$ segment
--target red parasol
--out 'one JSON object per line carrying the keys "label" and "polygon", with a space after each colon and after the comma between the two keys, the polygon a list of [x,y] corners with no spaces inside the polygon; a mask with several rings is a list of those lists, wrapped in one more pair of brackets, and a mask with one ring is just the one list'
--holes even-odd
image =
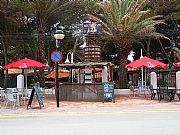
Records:
{"label": "red parasol", "polygon": [[[19,60],[8,64],[2,67],[4,69],[21,69],[36,68],[47,68],[49,67],[44,64],[34,60],[26,58],[23,59]],[[26,90],[27,88],[27,73],[26,75]]]}
{"label": "red parasol", "polygon": [[[126,65],[125,67],[128,68],[141,68],[142,72],[142,82],[143,82],[143,67],[147,67],[144,69],[146,70],[146,68],[165,68],[167,67],[167,65],[157,60],[152,59],[147,57],[143,57],[133,62]],[[146,86],[146,71],[145,72],[145,88]],[[143,87],[143,83],[142,83],[142,87]]]}
{"label": "red parasol", "polygon": [[133,62],[126,65],[125,67],[128,68],[139,68],[143,67],[150,68],[163,68],[167,67],[167,65],[157,60],[152,59],[147,57],[142,57],[144,58],[141,58]]}
{"label": "red parasol", "polygon": [[177,67],[180,67],[180,62],[178,62],[176,63],[172,64]]}
{"label": "red parasol", "polygon": [[26,58],[19,60],[15,62],[10,63],[4,66],[3,65],[3,69],[20,69],[35,68],[45,68],[49,67],[45,65],[44,64],[37,61]]}

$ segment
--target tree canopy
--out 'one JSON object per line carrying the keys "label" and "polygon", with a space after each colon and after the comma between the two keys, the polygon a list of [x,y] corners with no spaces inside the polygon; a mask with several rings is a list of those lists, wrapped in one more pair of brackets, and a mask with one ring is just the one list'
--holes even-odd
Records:
{"label": "tree canopy", "polygon": [[[77,44],[83,44],[83,34],[77,34],[82,28],[81,24],[83,20],[89,19],[101,21],[103,25],[103,34],[102,39],[103,49],[105,61],[112,61],[119,65],[120,69],[120,79],[125,81],[121,81],[121,86],[125,88],[126,81],[126,71],[124,67],[127,62],[127,57],[132,48],[137,48],[137,40],[141,40],[145,44],[147,39],[152,39],[152,44],[157,38],[155,37],[164,37],[164,35],[170,39],[165,41],[161,40],[162,44],[157,44],[160,46],[158,52],[162,50],[162,53],[167,54],[168,59],[175,58],[175,61],[179,60],[179,46],[180,38],[179,40],[180,24],[180,4],[178,0],[150,0],[148,3],[148,0],[107,0],[103,2],[99,0],[25,0],[1,0],[0,5],[0,48],[1,58],[0,65],[4,65],[8,63],[21,58],[28,57],[52,65],[50,58],[50,54],[55,48],[55,42],[53,36],[56,29],[64,29],[66,36],[60,49],[66,54],[70,50],[75,50]],[[77,50],[75,55],[81,59],[81,56],[77,53],[81,52]],[[118,60],[118,64],[114,58],[115,56]],[[167,25],[160,25],[165,23]],[[113,57],[108,57],[108,55]]]}
{"label": "tree canopy", "polygon": [[164,36],[155,31],[155,26],[161,24],[165,23],[164,22],[161,18],[161,16],[150,16],[150,10],[146,9],[145,11],[145,6],[147,6],[147,4],[148,0],[111,0],[108,2],[102,3],[98,3],[97,5],[100,9],[100,13],[98,14],[93,14],[95,15],[89,14],[88,16],[90,19],[102,22],[103,26],[103,37],[107,40],[111,40],[115,45],[117,50],[118,50],[120,75],[119,81],[120,79],[120,87],[126,87],[125,85],[127,84],[126,79],[127,81],[125,65],[127,64],[127,57],[129,53],[132,48],[133,42],[139,38]]}

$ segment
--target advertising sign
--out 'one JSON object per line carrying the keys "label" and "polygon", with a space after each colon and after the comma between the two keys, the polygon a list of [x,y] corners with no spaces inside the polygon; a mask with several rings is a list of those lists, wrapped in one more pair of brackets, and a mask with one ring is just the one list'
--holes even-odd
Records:
{"label": "advertising sign", "polygon": [[106,99],[113,99],[114,101],[114,82],[104,82],[102,86],[103,86],[103,98]]}
{"label": "advertising sign", "polygon": [[93,21],[95,22],[85,21],[83,24],[83,34],[102,34],[102,23],[101,22],[97,22]]}

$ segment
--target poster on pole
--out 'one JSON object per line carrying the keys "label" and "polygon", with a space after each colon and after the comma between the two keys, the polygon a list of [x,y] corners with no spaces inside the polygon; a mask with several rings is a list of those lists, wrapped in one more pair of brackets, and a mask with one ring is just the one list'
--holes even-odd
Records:
{"label": "poster on pole", "polygon": [[100,22],[92,21],[94,22],[89,21],[85,21],[84,23],[83,21],[83,34],[102,34],[102,23]]}

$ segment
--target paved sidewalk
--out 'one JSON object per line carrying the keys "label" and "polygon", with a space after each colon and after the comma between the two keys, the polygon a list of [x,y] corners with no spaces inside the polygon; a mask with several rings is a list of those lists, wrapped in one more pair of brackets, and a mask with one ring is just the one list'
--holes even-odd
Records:
{"label": "paved sidewalk", "polygon": [[20,107],[16,109],[9,108],[5,109],[6,108],[1,107],[0,112],[1,116],[13,114],[35,114],[39,113],[39,114],[43,113],[54,112],[100,112],[108,112],[119,111],[124,112],[128,111],[131,112],[138,111],[136,112],[147,111],[180,111],[180,101],[176,99],[174,101],[170,102],[166,100],[164,100],[159,103],[159,101],[157,100],[152,100],[146,99],[143,97],[136,97],[130,98],[127,96],[118,96],[116,97],[116,101],[115,103],[111,102],[104,102],[106,103],[98,102],[72,102],[62,101],[60,102],[60,106],[58,109],[56,106],[56,101],[54,97],[44,99],[44,107],[41,109],[38,108],[38,103],[34,100],[32,107],[27,110],[25,105]]}

